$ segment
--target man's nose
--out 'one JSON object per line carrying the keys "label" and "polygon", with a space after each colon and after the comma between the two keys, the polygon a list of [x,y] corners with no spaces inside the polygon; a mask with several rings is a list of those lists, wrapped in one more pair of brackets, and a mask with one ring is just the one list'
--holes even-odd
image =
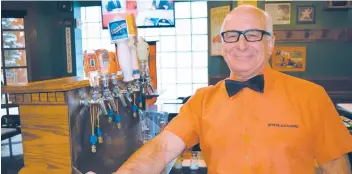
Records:
{"label": "man's nose", "polygon": [[240,35],[240,37],[238,41],[237,48],[242,51],[246,50],[248,47],[248,43],[243,35]]}

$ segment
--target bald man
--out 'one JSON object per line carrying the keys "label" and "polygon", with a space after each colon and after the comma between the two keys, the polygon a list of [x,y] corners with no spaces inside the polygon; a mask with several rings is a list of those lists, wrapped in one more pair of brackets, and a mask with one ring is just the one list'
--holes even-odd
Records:
{"label": "bald man", "polygon": [[223,56],[231,72],[228,78],[221,81],[215,85],[199,89],[182,107],[179,114],[169,124],[162,133],[146,144],[133,155],[117,172],[122,174],[133,173],[152,174],[160,173],[164,166],[181,154],[184,150],[200,143],[209,174],[306,174],[315,173],[314,161],[318,162],[322,173],[351,174],[351,168],[346,154],[352,151],[352,139],[347,129],[341,121],[330,98],[321,86],[275,71],[267,64],[273,50],[275,41],[271,19],[264,11],[251,6],[243,5],[236,8],[228,14],[223,23],[221,34],[223,46]]}

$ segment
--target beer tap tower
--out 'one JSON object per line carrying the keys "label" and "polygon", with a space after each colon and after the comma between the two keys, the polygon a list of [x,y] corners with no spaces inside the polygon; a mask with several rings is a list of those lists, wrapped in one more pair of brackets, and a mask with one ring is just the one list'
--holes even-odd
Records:
{"label": "beer tap tower", "polygon": [[112,61],[110,61],[109,53],[108,51],[104,49],[100,49],[95,51],[98,58],[99,64],[99,70],[101,81],[103,87],[103,91],[102,100],[106,103],[107,103],[109,110],[117,111],[116,110],[116,105],[113,97],[111,92],[109,88],[109,79],[108,75],[111,74],[110,70],[114,70],[117,68],[112,68],[110,67],[117,66],[112,64]]}
{"label": "beer tap tower", "polygon": [[110,124],[115,120],[120,130],[121,116],[119,112],[119,100],[125,109],[133,111],[133,117],[137,119],[138,111],[146,110],[146,96],[155,92],[155,90],[151,82],[149,75],[148,61],[149,57],[149,44],[142,38],[137,36],[137,31],[135,21],[133,14],[127,14],[126,17],[118,16],[108,24],[111,38],[111,43],[116,45],[116,51],[115,53],[102,49],[95,50],[94,53],[88,53],[86,50],[84,55],[85,71],[90,80],[92,91],[92,96],[81,101],[81,103],[90,108],[91,114],[92,134],[90,140],[92,147],[92,152],[96,152],[96,145],[98,139],[100,144],[103,142],[102,135],[102,131],[100,128],[100,115],[107,115]]}
{"label": "beer tap tower", "polygon": [[[117,101],[118,103],[118,99],[119,99],[124,107],[128,106],[127,105],[127,103],[125,99],[121,89],[118,85],[118,81],[123,79],[123,75],[118,61],[118,57],[114,55],[116,54],[112,52],[109,52],[109,56],[111,63],[112,61],[112,67],[111,65],[112,70],[110,70],[110,76],[111,82],[113,86],[112,91],[113,97],[117,99],[116,103]],[[115,68],[115,69],[112,68],[116,67]]]}
{"label": "beer tap tower", "polygon": [[[141,75],[141,81],[140,92],[141,90],[140,97],[141,99],[140,104],[140,108],[145,109],[146,96],[149,92],[148,87],[152,87],[153,92],[155,90],[150,82],[150,81],[148,69],[148,64],[149,50],[149,46],[142,37],[139,37],[138,40],[137,46],[138,58],[140,63]],[[148,79],[149,77],[149,81]]]}
{"label": "beer tap tower", "polygon": [[[99,120],[100,112],[101,112],[106,115],[107,115],[107,109],[106,109],[104,101],[101,94],[100,93],[99,88],[100,90],[99,80],[100,82],[99,75],[99,61],[95,52],[89,54],[86,50],[84,54],[85,71],[87,74],[89,78],[90,85],[92,88],[92,93],[91,97],[87,98],[84,99],[80,101],[82,105],[88,106],[90,109],[90,113],[92,129],[92,133],[90,139],[91,146],[91,150],[94,154],[96,151],[96,144],[99,139],[99,143],[103,142],[101,129],[100,128]],[[97,129],[95,133],[95,128],[97,126]],[[97,124],[96,123],[97,120]]]}

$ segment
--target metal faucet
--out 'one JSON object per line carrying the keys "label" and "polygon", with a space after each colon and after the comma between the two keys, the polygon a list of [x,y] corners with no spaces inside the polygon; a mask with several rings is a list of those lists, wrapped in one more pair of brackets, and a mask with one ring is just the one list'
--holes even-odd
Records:
{"label": "metal faucet", "polygon": [[118,87],[117,75],[115,74],[111,74],[111,80],[113,85],[112,96],[115,98],[119,98],[123,106],[126,107],[127,105],[126,101],[119,86]]}
{"label": "metal faucet", "polygon": [[131,97],[131,95],[133,95],[132,85],[129,83],[127,85],[127,93],[125,93],[125,96],[130,103],[134,102],[133,101]]}
{"label": "metal faucet", "polygon": [[80,104],[90,107],[93,105],[99,105],[99,106],[101,110],[104,115],[107,115],[107,110],[105,106],[104,102],[101,96],[101,95],[97,89],[97,87],[93,88],[92,96],[90,98],[86,98],[82,100],[80,100]]}
{"label": "metal faucet", "polygon": [[111,93],[111,92],[108,87],[109,87],[109,83],[108,79],[106,75],[102,75],[102,82],[104,90],[103,91],[103,96],[102,98],[104,102],[106,102],[110,103],[111,108],[112,106],[113,111],[116,111],[116,105],[113,97]]}

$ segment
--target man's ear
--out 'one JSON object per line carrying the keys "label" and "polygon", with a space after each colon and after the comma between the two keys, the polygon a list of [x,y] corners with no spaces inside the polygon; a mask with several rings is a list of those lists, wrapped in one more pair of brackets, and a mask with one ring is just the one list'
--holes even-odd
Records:
{"label": "man's ear", "polygon": [[271,57],[275,44],[275,36],[274,33],[268,41],[268,53]]}

